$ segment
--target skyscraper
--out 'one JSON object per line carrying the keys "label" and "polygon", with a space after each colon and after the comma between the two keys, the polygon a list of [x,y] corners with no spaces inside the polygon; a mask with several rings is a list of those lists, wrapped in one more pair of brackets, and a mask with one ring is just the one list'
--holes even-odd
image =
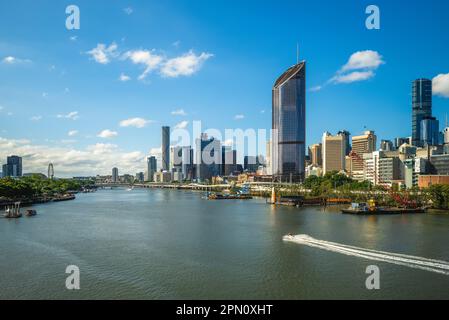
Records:
{"label": "skyscraper", "polygon": [[276,81],[272,90],[272,127],[273,131],[272,144],[272,163],[273,175],[285,180],[300,181],[304,179],[305,171],[305,129],[306,125],[305,121],[306,105],[306,63],[303,61],[291,67],[282,74]]}
{"label": "skyscraper", "polygon": [[3,177],[21,177],[22,175],[22,158],[18,156],[13,155],[7,157],[7,163],[3,165],[2,169],[3,173],[2,172]]}
{"label": "skyscraper", "polygon": [[162,170],[164,171],[168,171],[170,170],[169,165],[170,167],[170,127],[166,126],[162,126],[162,146],[161,144],[162,151]]}
{"label": "skyscraper", "polygon": [[182,149],[182,159],[181,163],[183,179],[186,180],[192,180],[193,178],[193,167],[194,169],[193,162],[193,149],[189,146],[183,146]]}
{"label": "skyscraper", "polygon": [[266,145],[266,174],[268,175],[272,175],[272,145],[271,140],[269,140]]}
{"label": "skyscraper", "polygon": [[439,144],[439,121],[434,117],[425,117],[421,122],[421,135],[420,139],[422,143],[423,146],[434,146]]}
{"label": "skyscraper", "polygon": [[424,118],[432,116],[432,80],[426,79],[418,79],[412,82],[412,145],[417,147],[423,146],[424,143],[421,139],[421,122]]}
{"label": "skyscraper", "polygon": [[332,171],[340,171],[345,169],[345,163],[346,141],[346,136],[342,134],[337,134],[336,136],[332,136],[329,132],[324,132],[322,139],[322,151],[323,171],[323,175]]}
{"label": "skyscraper", "polygon": [[217,176],[220,172],[221,156],[221,142],[213,137],[208,138],[207,134],[203,133],[199,139],[196,139],[196,177],[199,181],[210,180],[213,176]]}
{"label": "skyscraper", "polygon": [[145,180],[151,182],[155,181],[154,180],[154,173],[157,172],[157,162],[156,157],[152,156],[151,156],[147,158],[147,168]]}
{"label": "skyscraper", "polygon": [[112,170],[112,182],[119,182],[119,177],[118,168],[114,167]]}

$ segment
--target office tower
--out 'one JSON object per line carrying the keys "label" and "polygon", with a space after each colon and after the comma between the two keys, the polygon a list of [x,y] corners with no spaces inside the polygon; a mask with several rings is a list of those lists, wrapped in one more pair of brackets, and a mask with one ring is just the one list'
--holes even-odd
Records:
{"label": "office tower", "polygon": [[162,149],[162,170],[165,171],[169,171],[170,169],[170,127],[166,126],[162,126],[162,143],[161,147]]}
{"label": "office tower", "polygon": [[156,157],[152,156],[151,156],[147,158],[147,165],[146,176],[145,180],[151,182],[155,181],[154,180],[154,173],[157,172],[157,162]]}
{"label": "office tower", "polygon": [[424,144],[421,138],[421,122],[424,118],[432,116],[432,80],[426,79],[418,79],[412,82],[412,145],[420,147]]}
{"label": "office tower", "polygon": [[244,170],[251,172],[255,172],[257,171],[260,164],[259,160],[257,156],[244,156]]}
{"label": "office tower", "polygon": [[345,139],[346,148],[345,151],[345,155],[349,155],[349,154],[351,151],[350,137],[351,133],[346,130],[342,130],[338,132],[337,135],[342,135]]}
{"label": "office tower", "polygon": [[438,145],[439,143],[439,121],[434,117],[424,117],[421,121],[421,135],[420,139],[422,144],[422,146],[431,146]]}
{"label": "office tower", "polygon": [[310,146],[310,156],[311,164],[314,166],[322,166],[322,144],[320,143],[318,144],[314,144]]}
{"label": "office tower", "polygon": [[222,157],[221,170],[221,175],[225,176],[229,176],[233,174],[237,169],[237,151],[232,149],[232,146],[222,146]]}
{"label": "office tower", "polygon": [[269,140],[266,145],[266,174],[268,175],[272,175],[272,145],[271,140]]}
{"label": "office tower", "polygon": [[117,183],[115,182],[119,182],[119,177],[118,168],[114,167],[112,170],[112,182]]}
{"label": "office tower", "polygon": [[7,163],[3,165],[2,169],[3,173],[2,172],[3,177],[21,177],[22,175],[22,158],[18,156],[12,155],[14,156],[8,156],[7,159]]}
{"label": "office tower", "polygon": [[193,162],[193,149],[189,146],[184,146],[181,151],[182,155],[181,163],[183,179],[186,180],[192,180],[193,178],[193,167],[194,169]]}
{"label": "office tower", "polygon": [[272,127],[273,131],[272,144],[272,163],[273,175],[281,179],[295,181],[303,181],[305,174],[305,133],[306,125],[305,121],[306,115],[306,63],[303,61],[291,67],[282,74],[276,81],[272,90]]}
{"label": "office tower", "polygon": [[181,171],[182,157],[182,147],[180,146],[173,146],[171,147],[170,148],[170,171]]}
{"label": "office tower", "polygon": [[381,140],[380,145],[380,150],[385,151],[394,151],[394,149],[393,142],[389,140]]}
{"label": "office tower", "polygon": [[333,136],[328,132],[324,132],[322,139],[322,151],[323,171],[323,175],[332,171],[341,171],[345,169],[345,163],[346,141],[346,136],[341,134],[339,135]]}
{"label": "office tower", "polygon": [[410,138],[400,137],[394,139],[394,148],[397,149],[404,144],[410,144]]}
{"label": "office tower", "polygon": [[135,180],[140,183],[143,183],[144,181],[144,173],[142,172],[138,172],[140,173],[136,173]]}
{"label": "office tower", "polygon": [[221,156],[221,142],[213,137],[208,138],[207,134],[203,133],[199,139],[196,139],[196,177],[199,181],[210,180],[213,176],[217,176],[220,172]]}
{"label": "office tower", "polygon": [[48,168],[48,176],[47,174],[48,179],[53,179],[54,177],[54,167],[52,163],[49,163]]}
{"label": "office tower", "polygon": [[358,179],[359,175],[363,175],[364,166],[363,155],[365,153],[371,153],[376,151],[376,142],[377,138],[373,131],[366,131],[363,135],[357,136],[352,137],[351,169],[351,173],[354,178]]}

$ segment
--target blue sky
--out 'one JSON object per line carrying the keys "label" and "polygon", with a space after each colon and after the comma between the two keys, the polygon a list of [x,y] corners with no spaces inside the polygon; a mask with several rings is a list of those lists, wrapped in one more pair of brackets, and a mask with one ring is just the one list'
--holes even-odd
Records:
{"label": "blue sky", "polygon": [[[353,134],[360,134],[365,127],[376,131],[379,140],[411,135],[411,80],[422,77],[433,79],[440,74],[438,86],[439,95],[434,96],[434,115],[439,118],[442,127],[449,107],[449,64],[449,1],[444,1],[314,1],[205,1],[44,1],[0,1],[0,158],[12,153],[24,153],[28,171],[44,171],[49,160],[55,162],[55,171],[61,175],[106,173],[116,164],[133,173],[144,170],[143,157],[160,145],[160,126],[166,125],[174,126],[183,122],[190,128],[193,120],[201,120],[204,128],[271,128],[271,88],[277,76],[296,61],[296,42],[300,43],[301,58],[307,60],[307,144],[318,143],[323,132],[347,129]],[[377,53],[380,64],[370,69],[372,75],[367,80],[348,83],[330,83],[317,92],[309,89],[328,83],[346,65],[352,54],[369,51]],[[381,11],[381,30],[365,29],[365,7],[375,3]],[[67,30],[65,7],[74,3],[80,8],[81,30]],[[128,126],[119,126],[122,121],[136,118],[141,120],[127,121]]]}

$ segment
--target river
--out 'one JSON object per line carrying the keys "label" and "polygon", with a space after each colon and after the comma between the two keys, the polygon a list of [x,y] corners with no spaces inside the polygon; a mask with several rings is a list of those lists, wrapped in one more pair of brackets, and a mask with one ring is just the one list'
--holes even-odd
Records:
{"label": "river", "polygon": [[[410,255],[430,259],[449,261],[449,214],[427,214],[365,217],[339,214],[337,209],[280,207],[268,206],[263,199],[210,201],[202,199],[202,192],[151,189],[113,189],[78,195],[76,200],[34,206],[39,215],[14,220],[0,219],[0,299],[431,299],[449,299],[449,275],[384,261],[369,260],[360,255],[342,254],[340,245],[355,246],[358,253],[368,249]],[[287,233],[308,235],[320,243],[326,241],[334,243],[331,250],[305,244],[281,241]],[[67,290],[65,285],[67,265],[77,265],[80,271],[80,290]],[[365,285],[367,276],[366,268],[371,265],[378,265],[380,290],[368,290]]]}

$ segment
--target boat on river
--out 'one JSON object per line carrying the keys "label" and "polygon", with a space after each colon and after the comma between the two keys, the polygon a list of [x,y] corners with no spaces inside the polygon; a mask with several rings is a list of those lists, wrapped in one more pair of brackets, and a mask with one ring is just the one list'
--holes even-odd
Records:
{"label": "boat on river", "polygon": [[37,215],[37,211],[35,210],[26,210],[26,216],[29,217],[35,216]]}
{"label": "boat on river", "polygon": [[415,208],[399,207],[385,207],[377,206],[374,200],[369,200],[368,204],[364,203],[352,203],[350,208],[340,210],[344,214],[367,215],[381,215],[402,214],[410,214],[425,213],[427,208],[419,207]]}
{"label": "boat on river", "polygon": [[16,202],[13,206],[8,206],[5,210],[4,218],[13,219],[22,217],[22,215],[20,211],[20,202]]}

